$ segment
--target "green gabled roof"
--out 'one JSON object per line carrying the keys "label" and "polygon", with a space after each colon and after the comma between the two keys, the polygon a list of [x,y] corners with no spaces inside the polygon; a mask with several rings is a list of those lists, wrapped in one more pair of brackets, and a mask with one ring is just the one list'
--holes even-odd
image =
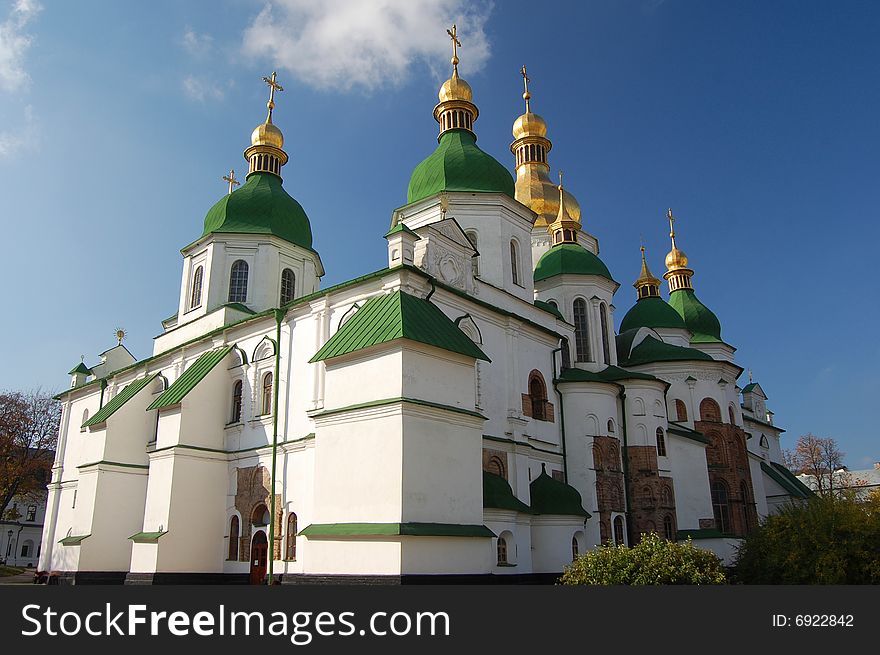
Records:
{"label": "green gabled roof", "polygon": [[431,303],[398,290],[392,293],[373,297],[348,320],[309,361],[316,362],[351,353],[375,345],[405,338],[485,361],[490,361],[478,346],[472,341],[437,307]]}
{"label": "green gabled roof", "polygon": [[208,212],[205,218],[203,236],[213,233],[232,233],[271,234],[297,245],[310,249],[312,245],[312,237],[309,220],[301,205],[284,190],[281,179],[275,175],[267,173],[251,173],[243,186],[220,199]]}
{"label": "green gabled roof", "polygon": [[698,299],[692,289],[679,289],[670,294],[669,304],[683,319],[688,329],[693,333],[692,342],[721,342],[721,326],[717,316]]}
{"label": "green gabled roof", "polygon": [[159,538],[168,533],[168,531],[155,531],[153,532],[139,532],[127,538],[136,543],[157,543]]}
{"label": "green gabled roof", "polygon": [[483,470],[483,508],[509,510],[525,513],[534,513],[530,507],[515,496],[508,482],[500,476]]}
{"label": "green gabled roof", "polygon": [[[630,353],[621,352],[621,345],[626,344],[627,338],[618,341],[618,359],[623,366],[633,366],[648,363],[671,361],[714,361],[712,357],[696,349],[677,346],[663,342],[651,336],[646,336]],[[628,342],[632,343],[632,335],[628,335]]]}
{"label": "green gabled roof", "polygon": [[90,369],[81,361],[77,366],[70,370],[68,374],[73,375],[79,373],[88,375],[92,373],[91,369]]}
{"label": "green gabled roof", "polygon": [[411,176],[407,194],[408,204],[434,195],[442,191],[485,192],[504,193],[511,198],[515,198],[515,185],[513,177],[506,167],[475,145],[476,139],[475,135],[469,131],[453,129],[446,132],[440,136],[438,145],[434,152],[416,166]]}
{"label": "green gabled roof", "polygon": [[223,305],[223,307],[233,309],[247,314],[254,315],[258,313],[243,304],[238,302],[228,302]]}
{"label": "green gabled roof", "polygon": [[473,524],[455,524],[433,523],[405,522],[401,523],[353,523],[311,524],[297,534],[312,537],[355,536],[438,536],[461,537],[495,537],[494,533],[486,526]]}
{"label": "green gabled roof", "polygon": [[97,425],[104,422],[127,402],[157,377],[160,373],[155,373],[151,375],[131,382],[118,393],[92,417],[81,426],[86,427]]}
{"label": "green gabled roof", "polygon": [[555,276],[564,274],[583,275],[595,275],[614,281],[608,269],[598,256],[587,250],[578,244],[570,243],[563,243],[552,246],[539,260],[534,271],[534,281],[540,281]]}
{"label": "green gabled roof", "polygon": [[213,368],[229,354],[233,347],[229,345],[204,353],[184,371],[182,375],[149,406],[146,410],[162,409],[179,403]]}
{"label": "green gabled roof", "polygon": [[646,380],[664,382],[658,378],[649,374],[631,371],[615,366],[610,365],[598,372],[593,372],[578,368],[568,368],[563,370],[557,381],[561,383],[568,382],[598,382],[615,383],[625,380]]}
{"label": "green gabled roof", "polygon": [[679,423],[669,421],[668,423],[667,432],[674,434],[705,444],[711,444],[711,440],[702,433],[691,429]]}
{"label": "green gabled roof", "polygon": [[395,226],[390,229],[385,235],[385,239],[386,238],[400,232],[405,232],[410,234],[416,237],[417,240],[422,238],[414,231],[401,222],[398,222]]}
{"label": "green gabled roof", "polygon": [[539,300],[535,300],[534,303],[535,306],[547,312],[552,314],[561,320],[566,321],[564,316],[557,307],[548,302],[543,301]]}
{"label": "green gabled roof", "polygon": [[58,543],[67,546],[79,546],[81,542],[90,536],[92,536],[89,534],[85,535],[70,535],[65,537],[58,541]]}
{"label": "green gabled roof", "polygon": [[769,464],[763,461],[760,464],[762,471],[765,473],[791,495],[800,498],[807,499],[814,495],[814,492],[802,482],[784,466],[772,462]]}
{"label": "green gabled roof", "polygon": [[654,296],[639,299],[636,303],[626,314],[622,320],[620,326],[621,332],[642,327],[655,328],[672,328],[687,329],[684,321],[680,315],[662,298]]}
{"label": "green gabled roof", "polygon": [[582,498],[578,491],[566,483],[556,480],[547,474],[544,464],[542,464],[542,472],[530,485],[531,508],[535,514],[569,515],[590,518],[591,514],[582,507]]}

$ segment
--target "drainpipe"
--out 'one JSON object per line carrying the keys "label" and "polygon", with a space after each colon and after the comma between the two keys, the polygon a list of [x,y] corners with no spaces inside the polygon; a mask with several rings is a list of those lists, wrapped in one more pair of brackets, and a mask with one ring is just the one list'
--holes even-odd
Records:
{"label": "drainpipe", "polygon": [[279,309],[274,310],[276,322],[275,366],[273,390],[273,431],[271,477],[269,537],[268,568],[267,585],[274,585],[274,549],[275,515],[276,511],[275,500],[275,493],[277,458],[278,428],[278,406],[280,381],[281,323],[286,311]]}
{"label": "drainpipe", "polygon": [[563,478],[565,483],[568,483],[566,447],[563,397],[557,385],[556,353],[562,351],[563,345],[553,350],[551,354],[553,377],[553,386],[558,398],[559,409],[560,431],[562,446],[563,468]]}
{"label": "drainpipe", "polygon": [[622,385],[619,392],[619,396],[621,403],[621,431],[623,443],[622,453],[624,485],[626,519],[627,545],[632,546],[631,506],[631,502],[629,488],[628,451],[626,415],[625,401],[626,397],[625,389]]}

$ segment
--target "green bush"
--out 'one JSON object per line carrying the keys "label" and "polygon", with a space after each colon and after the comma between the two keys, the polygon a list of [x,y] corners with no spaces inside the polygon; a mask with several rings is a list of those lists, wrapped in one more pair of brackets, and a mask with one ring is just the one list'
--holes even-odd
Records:
{"label": "green bush", "polygon": [[778,514],[768,517],[757,530],[747,537],[739,549],[735,565],[736,582],[750,584],[880,584],[880,496],[872,495],[867,502],[858,500],[854,494],[843,494],[836,496],[814,497],[807,502],[785,506]]}
{"label": "green bush", "polygon": [[665,540],[655,533],[649,533],[634,547],[603,545],[579,557],[566,568],[560,581],[564,585],[665,585],[688,584],[694,585],[725,584],[726,577],[720,560],[714,553],[694,547],[691,541],[681,544]]}

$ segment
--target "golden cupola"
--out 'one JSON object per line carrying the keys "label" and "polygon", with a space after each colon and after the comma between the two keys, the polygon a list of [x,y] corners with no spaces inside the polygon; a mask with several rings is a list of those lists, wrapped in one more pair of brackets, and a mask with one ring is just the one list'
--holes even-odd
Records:
{"label": "golden cupola", "polygon": [[439,136],[450,130],[458,130],[462,129],[473,133],[473,124],[477,119],[479,112],[473,101],[473,93],[469,84],[459,76],[457,49],[461,44],[458,38],[456,24],[446,31],[452,40],[453,54],[451,61],[453,68],[452,76],[444,82],[439,91],[438,96],[439,102],[434,109],[433,115],[439,126]]}
{"label": "golden cupola", "polygon": [[688,259],[684,252],[676,246],[674,224],[675,219],[670,208],[667,213],[667,217],[670,225],[670,236],[672,247],[665,260],[667,271],[663,277],[668,281],[670,293],[680,289],[693,289],[691,281],[694,271],[688,268]]}
{"label": "golden cupola", "polygon": [[662,280],[655,277],[650,271],[646,262],[645,247],[641,245],[641,270],[638,279],[634,282],[633,286],[637,291],[638,299],[660,296],[659,289]]}
{"label": "golden cupola", "polygon": [[255,173],[271,173],[280,177],[281,167],[287,163],[288,155],[283,149],[284,138],[281,130],[273,124],[272,116],[275,105],[274,98],[276,91],[283,91],[283,87],[276,81],[276,73],[273,71],[271,78],[264,76],[263,81],[270,87],[270,96],[267,104],[268,114],[265,122],[254,129],[251,136],[251,146],[245,150],[244,155],[249,164],[248,175]]}
{"label": "golden cupola", "polygon": [[555,219],[547,228],[551,236],[553,245],[564,243],[577,243],[577,236],[581,226],[579,222],[572,217],[568,209],[568,206],[563,185],[563,174],[561,170],[559,172],[558,199],[558,211]]}
{"label": "golden cupola", "polygon": [[[541,116],[531,111],[530,104],[529,78],[525,66],[520,70],[524,83],[525,112],[514,121],[512,132],[514,140],[509,148],[515,157],[517,178],[515,196],[517,200],[531,209],[537,214],[534,228],[548,228],[554,221],[560,209],[558,188],[549,178],[549,167],[547,155],[552,147],[552,143],[547,137],[547,123]],[[573,220],[579,222],[581,217],[580,207],[576,199],[567,191],[563,191],[567,214]]]}

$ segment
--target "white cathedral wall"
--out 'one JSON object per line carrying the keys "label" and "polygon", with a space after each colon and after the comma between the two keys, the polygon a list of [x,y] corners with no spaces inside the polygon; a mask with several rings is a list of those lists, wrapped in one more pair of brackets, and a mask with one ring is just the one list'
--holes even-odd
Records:
{"label": "white cathedral wall", "polygon": [[761,459],[753,455],[749,455],[749,465],[757,516],[759,521],[769,514],[769,509],[766,496],[766,491],[764,483],[764,474],[760,467]]}
{"label": "white cathedral wall", "polygon": [[533,572],[538,573],[554,573],[562,571],[564,567],[572,563],[572,539],[577,532],[583,532],[592,519],[585,521],[580,517],[548,515],[532,517],[531,529],[533,549]]}
{"label": "white cathedral wall", "polygon": [[401,538],[401,574],[483,574],[488,572],[491,566],[490,553],[492,539],[477,537],[446,537],[411,536]]}
{"label": "white cathedral wall", "polygon": [[[532,516],[508,510],[486,508],[484,512],[484,524],[497,536],[492,541],[489,555],[492,573],[498,575],[525,574],[533,572],[532,561],[533,553],[531,529]],[[512,543],[508,542],[508,563],[516,566],[498,566],[497,557],[497,537],[505,533],[512,535]]]}
{"label": "white cathedral wall", "polygon": [[678,530],[700,529],[699,518],[714,519],[711,501],[709,482],[705,451],[706,445],[668,432],[666,440],[671,475],[673,483],[676,512],[676,526]]}
{"label": "white cathedral wall", "polygon": [[333,539],[308,539],[308,554],[303,563],[303,571],[308,574],[333,574],[396,575],[401,573],[402,563],[402,548],[399,537],[384,537],[380,540],[368,537],[354,538],[339,538]]}

